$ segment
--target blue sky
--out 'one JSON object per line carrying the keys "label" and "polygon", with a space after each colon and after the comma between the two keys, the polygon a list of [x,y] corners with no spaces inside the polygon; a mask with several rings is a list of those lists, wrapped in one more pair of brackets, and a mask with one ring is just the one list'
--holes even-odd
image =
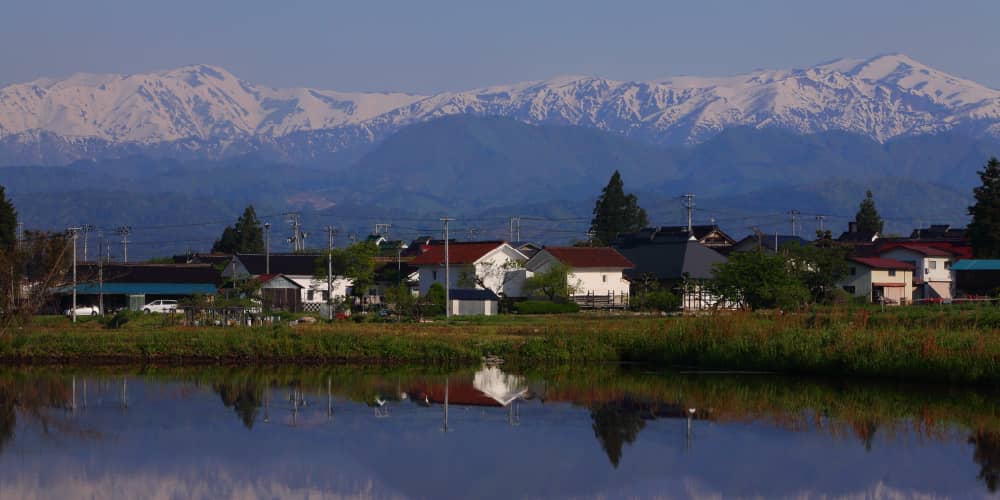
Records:
{"label": "blue sky", "polygon": [[645,79],[679,74],[728,75],[759,68],[802,67],[838,57],[864,57],[898,51],[939,69],[1000,89],[1000,2],[993,0],[926,1],[922,0],[756,1],[621,1],[506,0],[501,2],[384,0],[349,1],[177,0],[32,0],[7,3],[0,17],[0,83],[13,83],[44,76],[61,77],[77,72],[140,72],[196,63],[219,64],[245,79],[275,86],[306,86],[344,90],[397,90],[426,93],[570,74],[584,74],[621,79]]}

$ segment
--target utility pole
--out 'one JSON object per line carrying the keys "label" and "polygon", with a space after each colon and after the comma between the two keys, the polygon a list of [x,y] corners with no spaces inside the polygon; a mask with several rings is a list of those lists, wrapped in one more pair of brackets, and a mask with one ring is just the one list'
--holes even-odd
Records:
{"label": "utility pole", "polygon": [[469,226],[471,227],[467,228],[468,236],[469,241],[475,241],[476,237],[476,235],[479,231],[479,228],[474,226]]}
{"label": "utility pole", "polygon": [[826,216],[824,215],[816,215],[815,218],[817,222],[819,231],[821,233],[823,233],[824,229],[824,220]]}
{"label": "utility pole", "polygon": [[456,220],[447,216],[440,219],[444,224],[445,256],[445,281],[446,303],[446,318],[450,318],[451,314],[450,291],[450,272],[449,249],[449,222]]}
{"label": "utility pole", "polygon": [[24,223],[22,222],[18,222],[17,224],[17,228],[16,239],[19,245],[23,242],[24,238]]}
{"label": "utility pole", "polygon": [[264,224],[265,238],[265,274],[270,274],[270,268],[269,264],[270,256],[270,231],[271,225],[268,221]]}
{"label": "utility pole", "polygon": [[332,304],[333,277],[332,272],[332,253],[334,246],[334,239],[336,231],[333,225],[328,225],[326,228],[328,236],[328,256],[327,297],[328,312],[329,320],[333,320],[334,319]]}
{"label": "utility pole", "polygon": [[99,246],[98,251],[99,251],[98,258],[98,282],[99,314],[103,316],[105,311],[103,299],[103,267],[104,263],[103,246],[104,245],[103,238],[103,233],[98,232],[99,241],[98,242]]}
{"label": "utility pole", "polygon": [[787,213],[790,215],[792,227],[792,236],[798,236],[798,219],[800,214],[800,210],[791,210]]}
{"label": "utility pole", "polygon": [[592,247],[593,245],[593,241],[596,236],[596,231],[592,229],[591,229],[587,231],[588,246]]}
{"label": "utility pole", "polygon": [[300,216],[300,212],[289,212],[284,214],[287,218],[288,223],[292,226],[293,235],[287,240],[291,243],[293,252],[298,252],[304,249],[304,237],[301,231]]}
{"label": "utility pole", "polygon": [[691,193],[687,193],[682,196],[685,200],[685,205],[687,216],[687,230],[689,235],[693,235],[693,229],[692,220],[693,210],[695,206],[694,199],[695,195]]}
{"label": "utility pole", "polygon": [[86,262],[88,261],[88,233],[95,230],[95,226],[89,224],[85,224],[80,226],[83,234],[83,261]]}
{"label": "utility pole", "polygon": [[76,308],[77,310],[77,240],[78,234],[81,229],[80,227],[72,227],[68,229],[71,236],[73,248],[72,275],[72,307],[71,312],[72,322],[76,324],[77,316]]}
{"label": "utility pole", "polygon": [[390,230],[393,224],[383,223],[375,223],[375,235],[384,237],[387,241],[389,238]]}
{"label": "utility pole", "polygon": [[510,242],[516,241],[514,238],[514,221],[515,217],[511,216],[509,219],[508,228],[509,235],[508,240]]}
{"label": "utility pole", "polygon": [[128,263],[128,256],[127,252],[128,240],[128,236],[131,231],[131,227],[127,225],[123,225],[118,228],[117,232],[121,237],[121,241],[123,248],[123,263]]}

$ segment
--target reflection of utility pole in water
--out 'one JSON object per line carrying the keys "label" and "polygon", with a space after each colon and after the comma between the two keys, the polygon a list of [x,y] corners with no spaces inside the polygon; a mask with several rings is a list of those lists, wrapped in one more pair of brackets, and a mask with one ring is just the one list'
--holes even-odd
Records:
{"label": "reflection of utility pole in water", "polygon": [[263,397],[264,401],[264,412],[263,423],[270,423],[269,408],[270,391],[268,386],[265,386],[264,391]]}
{"label": "reflection of utility pole in water", "polygon": [[449,377],[446,377],[445,387],[444,410],[444,414],[443,431],[448,433],[449,429],[448,421],[449,399]]}
{"label": "reflection of utility pole in water", "polygon": [[76,394],[76,379],[75,374],[72,378],[72,390],[71,409],[74,413],[77,407],[76,402],[77,399]]}
{"label": "reflection of utility pole in water", "polygon": [[296,426],[297,422],[298,405],[299,401],[297,390],[294,388],[290,396],[292,400],[293,404],[292,419],[292,427]]}
{"label": "reflection of utility pole in water", "polygon": [[692,451],[692,444],[693,438],[692,425],[693,417],[696,411],[696,408],[689,408],[687,418],[686,438],[685,445],[685,451],[689,452]]}
{"label": "reflection of utility pole in water", "polygon": [[122,383],[121,402],[121,406],[123,410],[127,409],[128,405],[127,400],[127,377],[123,377]]}
{"label": "reflection of utility pole in water", "polygon": [[328,384],[327,390],[328,402],[328,419],[332,419],[333,414],[332,395],[332,382],[329,376],[327,380]]}
{"label": "reflection of utility pole in water", "polygon": [[87,381],[85,378],[82,382],[83,398],[83,408],[86,409],[88,405],[87,404]]}

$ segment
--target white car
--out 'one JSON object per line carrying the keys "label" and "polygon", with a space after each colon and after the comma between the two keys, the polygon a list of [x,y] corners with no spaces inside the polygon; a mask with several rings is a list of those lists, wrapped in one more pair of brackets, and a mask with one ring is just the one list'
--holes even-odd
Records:
{"label": "white car", "polygon": [[178,312],[178,304],[176,300],[156,300],[144,305],[142,311],[145,313],[174,313]]}
{"label": "white car", "polygon": [[[94,305],[78,305],[75,312],[76,316],[95,316],[100,315],[100,310],[98,306]],[[65,310],[64,313],[67,316],[73,316],[73,307]]]}

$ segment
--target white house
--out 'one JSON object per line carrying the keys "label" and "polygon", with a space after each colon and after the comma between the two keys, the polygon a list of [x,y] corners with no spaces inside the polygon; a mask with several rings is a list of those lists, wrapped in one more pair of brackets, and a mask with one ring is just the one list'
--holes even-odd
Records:
{"label": "white house", "polygon": [[559,262],[568,267],[567,283],[575,297],[595,296],[619,298],[620,303],[626,303],[629,292],[629,281],[624,277],[623,272],[633,267],[633,263],[615,249],[608,247],[545,247],[524,265],[528,271],[535,274],[546,272]]}
{"label": "white house", "polygon": [[914,268],[913,276],[914,300],[923,299],[952,299],[952,279],[951,265],[955,257],[952,253],[946,250],[927,245],[905,244],[906,245],[895,246],[881,252],[879,256],[913,264]]}
{"label": "white house", "polygon": [[848,262],[848,274],[839,284],[845,291],[856,297],[864,297],[868,300],[876,303],[884,301],[889,304],[904,304],[912,300],[913,292],[913,267],[911,263],[887,258],[867,257],[849,257]]}
{"label": "white house", "polygon": [[[447,287],[451,289],[485,289],[509,297],[520,297],[525,275],[522,268],[527,258],[521,253],[502,240],[491,242],[451,242],[448,246],[450,275]],[[408,263],[417,268],[420,294],[424,296],[435,282],[445,285],[445,245],[437,243],[421,247],[421,253]]]}
{"label": "white house", "polygon": [[317,310],[318,306],[326,303],[331,293],[334,300],[342,299],[350,293],[353,281],[341,276],[334,276],[332,288],[328,289],[327,280],[322,276],[316,277],[317,270],[324,269],[323,263],[326,256],[322,254],[271,254],[269,258],[263,254],[236,254],[222,271],[223,279],[230,279],[235,275],[237,279],[246,279],[279,274],[299,286],[301,304],[305,310]]}

